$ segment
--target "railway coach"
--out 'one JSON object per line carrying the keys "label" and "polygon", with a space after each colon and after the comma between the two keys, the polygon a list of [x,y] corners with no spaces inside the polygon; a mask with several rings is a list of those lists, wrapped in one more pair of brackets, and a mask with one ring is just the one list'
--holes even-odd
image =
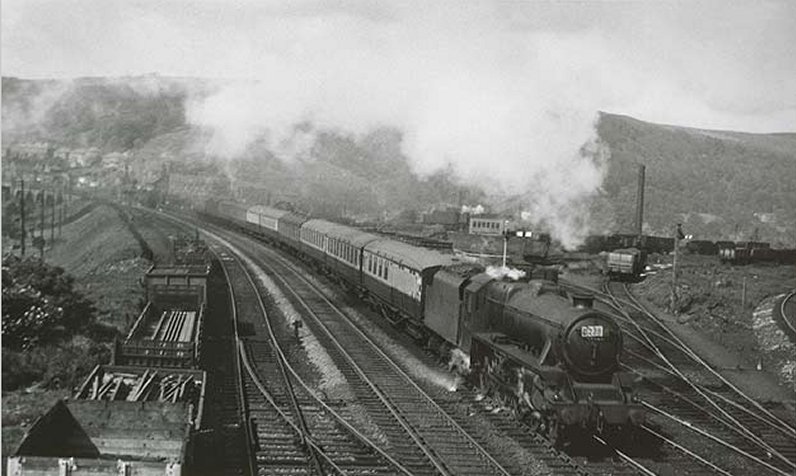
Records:
{"label": "railway coach", "polygon": [[340,277],[353,286],[362,286],[362,279],[363,247],[372,242],[379,240],[379,236],[368,233],[349,227],[318,219],[310,219],[302,224],[300,228],[300,252],[314,259],[316,263],[335,273]]}
{"label": "railway coach", "polygon": [[409,331],[419,337],[426,333],[422,330],[424,319],[424,305],[426,298],[426,292],[436,273],[441,267],[458,263],[460,259],[450,254],[446,254],[436,250],[421,248],[397,241],[385,239],[372,241],[363,247],[363,261],[361,265],[362,284],[374,297],[387,305],[388,313],[393,321],[406,321]]}

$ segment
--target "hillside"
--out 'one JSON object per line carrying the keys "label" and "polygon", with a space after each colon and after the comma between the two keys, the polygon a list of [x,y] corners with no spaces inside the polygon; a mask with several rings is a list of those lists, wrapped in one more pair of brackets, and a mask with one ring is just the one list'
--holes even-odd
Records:
{"label": "hillside", "polygon": [[792,184],[796,176],[796,134],[755,134],[721,131],[713,131],[647,123],[624,116],[603,114],[598,125],[599,136],[610,147],[611,157],[601,199],[612,215],[613,227],[616,231],[632,232],[634,224],[637,164],[646,164],[645,230],[654,234],[669,234],[674,223],[683,222],[685,231],[702,239],[724,239],[747,240],[756,235],[759,239],[793,245],[796,238],[796,191]]}
{"label": "hillside", "polygon": [[[312,132],[313,143],[289,162],[283,162],[261,140],[255,141],[234,161],[213,156],[208,145],[212,140],[212,132],[186,123],[187,101],[211,93],[218,85],[217,81],[147,76],[132,78],[87,78],[71,81],[37,81],[3,78],[3,143],[9,146],[24,142],[46,141],[58,147],[98,147],[102,152],[123,151],[130,152],[130,166],[140,183],[149,183],[162,173],[164,162],[172,163],[171,170],[187,171],[191,164],[214,161],[228,174],[231,182],[253,200],[288,200],[312,212],[329,216],[392,215],[405,210],[479,202],[489,206],[490,199],[475,187],[458,184],[452,168],[423,179],[414,174],[401,148],[402,133],[385,127],[359,138],[333,131],[313,130],[311,124],[297,125],[297,130]],[[644,231],[654,234],[670,234],[674,223],[683,222],[686,232],[700,239],[756,239],[796,247],[796,189],[792,186],[796,173],[796,133],[764,134],[704,130],[648,123],[624,116],[602,113],[596,129],[600,140],[611,151],[604,183],[592,205],[592,232],[631,232],[634,228],[637,163],[648,167]],[[515,212],[516,205],[505,210]]]}

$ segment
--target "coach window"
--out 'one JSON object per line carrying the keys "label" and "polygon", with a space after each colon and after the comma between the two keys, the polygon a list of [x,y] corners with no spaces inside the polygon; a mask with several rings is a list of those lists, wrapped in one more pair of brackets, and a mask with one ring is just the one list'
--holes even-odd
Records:
{"label": "coach window", "polygon": [[388,276],[389,262],[385,262],[384,275],[384,279],[387,280],[388,278]]}

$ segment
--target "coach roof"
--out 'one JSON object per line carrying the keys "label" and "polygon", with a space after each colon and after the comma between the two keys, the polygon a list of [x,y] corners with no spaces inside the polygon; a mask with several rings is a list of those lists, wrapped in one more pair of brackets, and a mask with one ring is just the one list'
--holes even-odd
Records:
{"label": "coach roof", "polygon": [[277,219],[288,213],[287,211],[281,210],[274,208],[261,205],[255,205],[248,208],[247,211],[251,213],[256,213],[268,217],[272,218]]}
{"label": "coach roof", "polygon": [[322,233],[326,236],[352,244],[358,248],[381,237],[370,233],[364,232],[358,229],[319,219],[311,219],[304,223],[303,228],[313,230]]}
{"label": "coach roof", "polygon": [[384,238],[380,240],[372,242],[365,246],[365,250],[395,262],[409,267],[418,270],[448,265],[459,262],[459,259],[450,254],[445,254],[438,251],[411,245],[390,239]]}

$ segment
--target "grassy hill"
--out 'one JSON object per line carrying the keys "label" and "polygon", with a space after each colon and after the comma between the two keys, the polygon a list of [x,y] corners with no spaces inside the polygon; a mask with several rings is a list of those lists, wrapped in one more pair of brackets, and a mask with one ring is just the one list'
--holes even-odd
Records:
{"label": "grassy hill", "polygon": [[782,134],[753,134],[724,131],[713,131],[648,123],[624,116],[603,114],[598,125],[599,136],[610,147],[611,156],[601,198],[616,231],[632,231],[634,223],[637,165],[646,164],[645,229],[651,233],[670,234],[674,223],[682,222],[687,232],[705,239],[749,239],[756,235],[759,239],[793,245],[796,237],[796,189],[793,185],[796,175],[796,133]]}

